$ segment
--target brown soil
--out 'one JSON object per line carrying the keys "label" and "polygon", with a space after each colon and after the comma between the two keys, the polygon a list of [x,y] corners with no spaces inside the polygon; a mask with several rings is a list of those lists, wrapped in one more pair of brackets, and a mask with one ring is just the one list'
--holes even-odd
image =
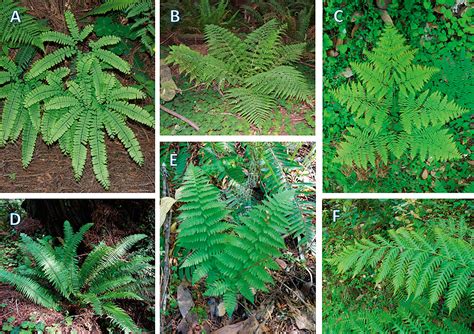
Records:
{"label": "brown soil", "polygon": [[[23,169],[21,161],[21,140],[13,144],[9,144],[5,147],[0,149],[0,193],[19,192],[72,192],[76,193],[83,192],[106,192],[102,186],[98,183],[93,172],[90,157],[90,151],[83,175],[79,182],[75,181],[71,163],[71,159],[60,151],[59,145],[55,144],[49,147],[38,139],[32,161],[28,169]],[[121,143],[117,140],[106,139],[108,158],[108,168],[110,176],[110,187],[109,192],[154,192],[155,184],[155,146],[155,135],[154,130],[135,124],[130,125],[140,144],[145,160],[144,166],[140,167],[129,157],[128,153]]]}
{"label": "brown soil", "polygon": [[43,322],[47,326],[57,325],[58,332],[68,333],[74,330],[79,334],[92,333],[97,333],[101,331],[95,319],[95,317],[91,311],[85,310],[73,318],[73,322],[71,326],[67,326],[64,321],[64,316],[60,313],[37,305],[26,299],[18,292],[13,290],[10,286],[0,284],[0,299],[6,306],[0,309],[0,328],[9,317],[14,317],[15,319],[12,325],[16,326],[20,325],[23,321],[30,321],[33,317],[35,322]]}

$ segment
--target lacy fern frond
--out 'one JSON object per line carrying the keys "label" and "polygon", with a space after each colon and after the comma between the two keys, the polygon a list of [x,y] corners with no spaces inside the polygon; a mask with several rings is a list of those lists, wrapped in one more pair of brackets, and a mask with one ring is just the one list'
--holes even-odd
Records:
{"label": "lacy fern frond", "polygon": [[470,329],[460,324],[443,319],[442,321],[426,308],[426,303],[411,300],[402,303],[397,309],[391,312],[386,310],[381,310],[353,311],[349,313],[340,314],[328,317],[323,323],[323,333],[404,333],[437,333],[441,334],[456,333],[471,333]]}
{"label": "lacy fern frond", "polygon": [[338,102],[354,114],[356,126],[348,129],[349,133],[344,136],[344,141],[338,145],[335,161],[349,166],[353,165],[366,169],[370,163],[373,167],[378,157],[386,165],[393,157],[397,159],[408,152],[412,157],[419,156],[420,160],[432,158],[436,161],[446,161],[460,158],[457,146],[448,130],[444,127],[448,122],[461,116],[469,111],[437,92],[422,91],[425,84],[438,69],[434,68],[413,64],[416,51],[407,46],[404,38],[393,26],[387,26],[375,48],[365,53],[369,62],[350,64],[360,82],[353,82],[333,90],[332,94]]}
{"label": "lacy fern frond", "polygon": [[352,272],[354,278],[363,269],[369,267],[374,268],[377,274],[375,279],[376,283],[390,281],[395,291],[404,290],[407,296],[416,298],[424,295],[428,296],[430,306],[442,299],[450,313],[456,308],[462,298],[469,298],[470,290],[474,283],[472,275],[474,271],[473,247],[466,241],[448,236],[438,227],[434,227],[425,234],[401,228],[397,230],[389,230],[389,240],[376,234],[372,240],[366,239],[358,240],[352,245],[347,247],[328,261],[337,266],[338,273]]}
{"label": "lacy fern frond", "polygon": [[237,217],[234,225],[227,222],[229,214],[220,198],[219,190],[215,186],[210,184],[208,177],[200,168],[190,164],[186,171],[183,185],[178,192],[177,198],[181,203],[179,219],[180,221],[177,244],[190,253],[181,265],[182,268],[192,267],[192,283],[194,284],[205,277],[207,287],[205,295],[210,296],[222,296],[227,313],[232,314],[237,304],[238,293],[252,302],[257,290],[267,291],[267,284],[274,282],[268,270],[278,270],[278,266],[274,259],[281,256],[280,250],[285,247],[284,238],[288,231],[289,222],[293,212],[295,195],[293,191],[283,191],[267,197],[262,204],[256,206],[247,213]]}
{"label": "lacy fern frond", "polygon": [[252,124],[262,128],[263,122],[269,119],[277,106],[276,99],[284,100],[293,98],[299,101],[307,100],[312,94],[304,77],[291,63],[295,62],[300,58],[305,44],[283,45],[281,36],[283,31],[282,25],[275,20],[270,20],[262,26],[250,33],[243,40],[225,28],[212,25],[206,26],[205,31],[208,48],[208,55],[204,56],[184,45],[171,46],[169,54],[165,61],[169,64],[179,65],[179,71],[189,75],[190,80],[205,84],[209,87],[213,84],[223,90],[225,98],[232,107],[233,111],[239,114]]}

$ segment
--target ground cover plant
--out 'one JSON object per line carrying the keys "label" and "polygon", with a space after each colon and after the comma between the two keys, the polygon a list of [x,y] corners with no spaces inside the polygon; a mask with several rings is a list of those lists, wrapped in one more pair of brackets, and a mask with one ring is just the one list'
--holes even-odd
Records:
{"label": "ground cover plant", "polygon": [[[139,332],[153,330],[154,256],[152,235],[134,232],[148,230],[153,224],[153,203],[144,201],[126,202],[71,200],[52,200],[45,205],[41,200],[1,201],[2,211],[21,213],[22,221],[17,226],[3,225],[0,251],[7,261],[0,266],[0,293],[4,303],[0,318],[0,329],[9,332],[21,331],[28,334],[37,331],[56,333],[63,331],[82,332]],[[127,230],[120,225],[113,226],[117,218],[128,220],[133,210],[143,210],[144,221],[136,221],[137,225]],[[70,214],[72,222],[56,223],[65,216]],[[107,236],[106,229],[115,228],[113,237]],[[93,215],[98,223],[85,223]],[[42,213],[37,212],[38,205],[42,207]],[[75,212],[81,212],[80,216],[71,216]],[[49,217],[52,221],[45,221],[43,217]],[[14,252],[8,250],[13,247]]]}
{"label": "ground cover plant", "polygon": [[[162,211],[162,292],[161,301],[163,332],[185,331],[196,326],[207,333],[218,328],[229,329],[226,325],[246,328],[249,332],[265,326],[284,331],[292,330],[315,332],[314,309],[314,245],[315,227],[314,168],[315,145],[310,143],[165,143],[161,148],[162,161],[169,161],[170,154],[176,154],[176,166],[169,165],[163,166]],[[273,310],[277,302],[284,302],[285,296],[289,313],[285,315]],[[270,313],[262,318],[257,315],[265,309]]]}
{"label": "ground cover plant", "polygon": [[[472,90],[472,69],[462,70],[472,66],[472,60],[466,56],[469,51],[469,12],[465,6],[454,1],[428,1],[407,3],[398,1],[368,3],[360,1],[345,5],[339,0],[325,2],[324,67],[324,160],[325,186],[326,191],[427,192],[469,192],[472,187],[472,177],[469,172],[472,158],[471,142]],[[337,9],[344,9],[341,24],[335,21],[333,15]],[[386,55],[398,53],[399,58]]]}
{"label": "ground cover plant", "polygon": [[[163,47],[161,67],[161,98],[163,102],[161,117],[161,129],[163,134],[314,134],[314,71],[307,63],[308,45],[314,45],[307,33],[311,28],[313,17],[312,7],[302,6],[306,11],[298,31],[289,30],[288,25],[280,21],[284,16],[280,17],[275,9],[275,17],[266,16],[252,21],[246,20],[247,3],[238,8],[234,8],[225,1],[218,2],[222,13],[215,17],[207,17],[205,8],[211,5],[203,0],[199,6],[202,20],[196,23],[197,36],[193,36],[194,44],[188,42],[190,26],[184,26],[190,19],[184,14],[182,22],[162,30],[162,38],[169,47]],[[167,15],[166,7],[172,8],[165,1],[163,15]],[[228,12],[235,13],[226,20]]]}
{"label": "ground cover plant", "polygon": [[[117,146],[110,148],[111,142],[116,141],[124,147],[129,155],[129,160],[142,167],[149,155],[153,155],[153,148],[146,147],[145,155],[137,132],[145,126],[145,131],[153,133],[154,125],[152,83],[150,72],[145,75],[137,69],[144,67],[142,56],[131,55],[132,65],[130,61],[130,45],[132,45],[150,61],[154,61],[152,53],[153,45],[150,41],[153,30],[148,27],[153,10],[151,1],[130,1],[119,6],[111,1],[101,5],[96,2],[97,8],[84,17],[84,13],[75,16],[69,9],[60,13],[65,28],[53,29],[26,13],[27,9],[12,3],[7,9],[18,8],[27,21],[9,23],[18,29],[4,31],[3,55],[0,59],[0,97],[1,107],[0,130],[0,143],[5,154],[15,150],[11,147],[21,135],[21,162],[24,170],[3,175],[2,189],[15,184],[17,174],[28,175],[28,167],[34,165],[37,147],[54,147],[56,142],[61,152],[71,158],[70,184],[79,186],[90,154],[93,174],[105,191],[111,188],[108,161],[113,162]],[[114,29],[123,36],[120,28],[112,28],[106,35],[101,27],[104,23],[94,24],[95,15],[107,13],[112,19],[117,11],[123,11],[131,23],[126,37],[114,36]],[[34,39],[22,38],[32,29],[38,26]],[[1,18],[3,25],[7,17],[4,13]],[[127,185],[119,185],[127,192]],[[29,186],[36,186],[35,182]]]}
{"label": "ground cover plant", "polygon": [[[471,221],[473,206],[472,200],[329,200],[324,203],[323,286],[323,333],[363,332],[426,333],[470,333],[473,319],[472,312],[466,311],[473,308],[472,294],[474,262],[473,231]],[[340,210],[340,217],[333,222],[333,210]]]}

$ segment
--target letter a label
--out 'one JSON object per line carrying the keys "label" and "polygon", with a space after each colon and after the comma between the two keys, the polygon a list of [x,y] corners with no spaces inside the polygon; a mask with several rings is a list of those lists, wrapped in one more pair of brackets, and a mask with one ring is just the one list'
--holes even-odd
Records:
{"label": "letter a label", "polygon": [[10,22],[13,23],[11,22],[16,22],[21,23],[21,20],[20,15],[17,10],[13,11]]}

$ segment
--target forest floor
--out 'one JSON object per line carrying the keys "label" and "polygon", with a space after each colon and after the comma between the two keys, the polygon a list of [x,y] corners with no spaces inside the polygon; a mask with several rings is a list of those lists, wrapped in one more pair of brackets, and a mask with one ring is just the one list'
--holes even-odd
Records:
{"label": "forest floor", "polygon": [[[70,159],[62,153],[58,145],[48,146],[43,142],[38,140],[31,164],[27,169],[22,168],[21,157],[21,140],[14,144],[10,144],[0,150],[1,161],[0,166],[0,191],[6,192],[105,192],[104,188],[97,182],[92,169],[89,152],[83,175],[79,182],[75,181]],[[130,124],[131,128],[136,135],[141,147],[145,161],[143,168],[133,162],[121,143],[106,138],[107,152],[109,152],[108,165],[111,183],[110,192],[153,192],[155,187],[154,175],[155,167],[155,131],[136,124]]]}

